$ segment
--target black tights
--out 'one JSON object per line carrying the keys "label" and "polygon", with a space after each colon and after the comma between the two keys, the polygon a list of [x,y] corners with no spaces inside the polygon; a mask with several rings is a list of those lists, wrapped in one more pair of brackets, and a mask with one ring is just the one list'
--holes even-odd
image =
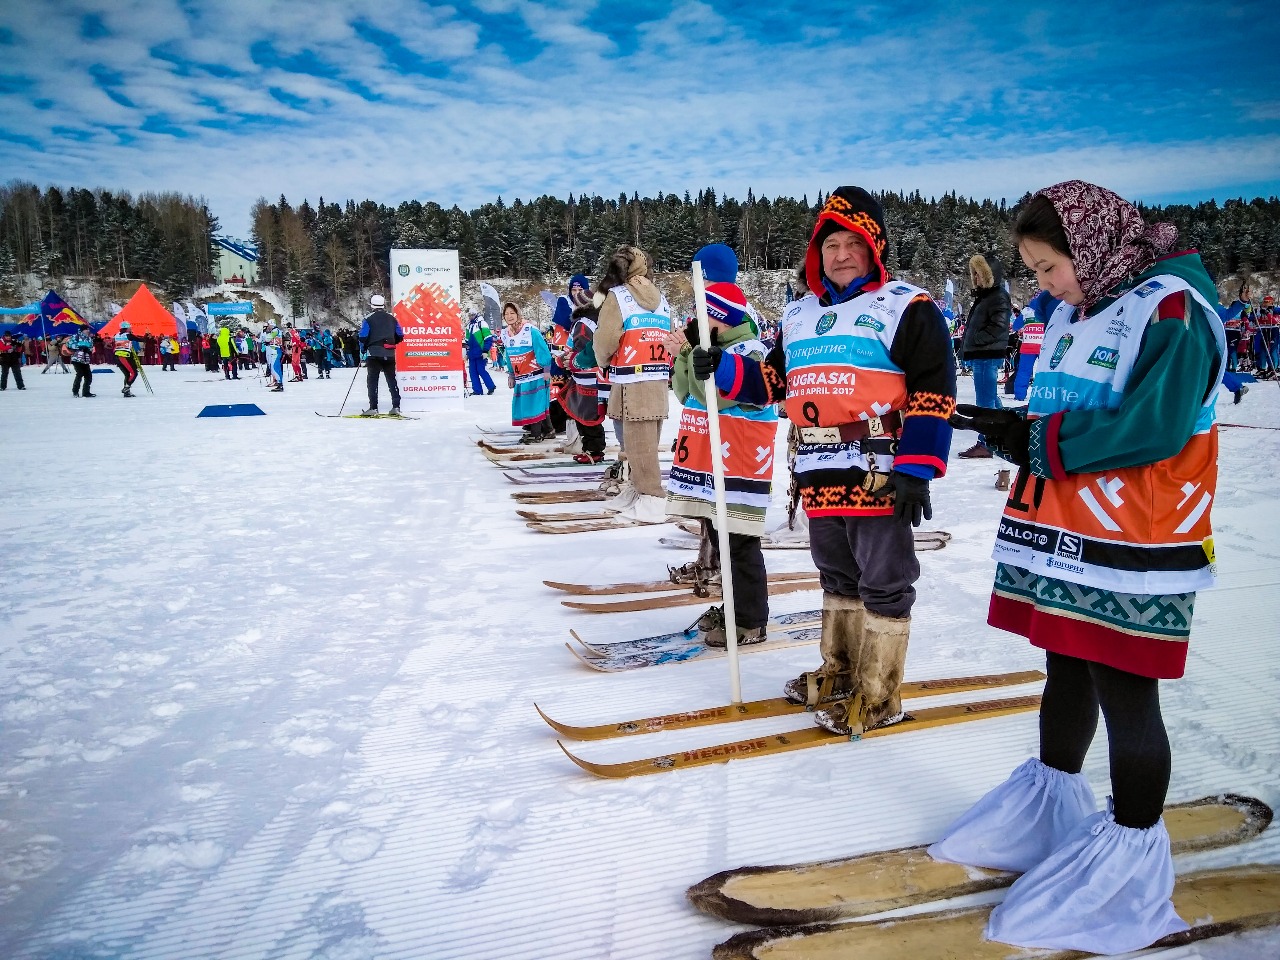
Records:
{"label": "black tights", "polygon": [[1162,814],[1171,772],[1170,746],[1160,710],[1158,681],[1096,663],[1048,652],[1046,682],[1040,713],[1041,761],[1047,765],[1071,774],[1079,773],[1097,728],[1099,707],[1107,724],[1110,770],[1115,821],[1122,826],[1144,829],[1155,824]]}

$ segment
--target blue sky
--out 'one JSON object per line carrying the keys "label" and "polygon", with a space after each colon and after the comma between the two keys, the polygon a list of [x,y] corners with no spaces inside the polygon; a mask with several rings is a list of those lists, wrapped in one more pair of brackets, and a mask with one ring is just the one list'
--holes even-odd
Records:
{"label": "blue sky", "polygon": [[470,207],[491,199],[586,192],[655,194],[710,186],[730,194],[814,194],[841,184],[1007,198],[1068,177],[1090,178],[1134,199],[1161,201],[1280,194],[1280,59],[1273,43],[1280,20],[1273,3],[1025,4],[901,4],[688,2],[483,0],[449,6],[398,0],[379,2],[212,0],[5,2],[0,15],[0,170],[7,179],[141,191],[173,190],[205,196],[230,233],[244,234],[255,198],[425,200]]}

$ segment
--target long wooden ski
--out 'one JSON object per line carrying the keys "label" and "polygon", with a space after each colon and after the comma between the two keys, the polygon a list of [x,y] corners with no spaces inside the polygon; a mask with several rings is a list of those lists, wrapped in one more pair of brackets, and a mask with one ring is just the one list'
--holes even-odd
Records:
{"label": "long wooden ski", "polygon": [[664,524],[649,524],[636,521],[618,520],[605,520],[601,519],[568,523],[552,523],[526,522],[526,528],[538,533],[557,535],[564,535],[623,529],[642,526],[660,526]]}
{"label": "long wooden ski", "polygon": [[[673,592],[691,589],[692,583],[675,583],[670,578],[662,580],[600,584],[588,584],[543,580],[544,585],[553,589],[580,596],[599,596],[654,592]],[[767,575],[769,584],[801,580],[811,580],[817,576],[817,571],[810,570],[801,572],[782,572]]]}
{"label": "long wooden ski", "polygon": [[[775,755],[815,747],[849,742],[851,738],[812,725],[784,733],[720,744],[659,756],[629,761],[606,763],[588,761],[574,755],[557,739],[560,749],[578,766],[597,777],[616,779],[655,774],[750,757]],[[1039,708],[1041,697],[1037,695],[982,701],[912,710],[902,722],[864,732],[858,739],[867,740],[977,720],[1028,712]]]}
{"label": "long wooden ski", "polygon": [[[951,534],[941,531],[919,531],[914,534],[915,551],[920,552],[942,550],[952,538]],[[810,547],[808,540],[792,541],[773,541],[764,536],[761,540],[761,548],[767,550],[798,550],[809,551]],[[699,538],[692,536],[661,537],[658,542],[664,546],[680,549],[698,550],[700,546]]]}
{"label": "long wooden ski", "polygon": [[[1073,950],[1018,948],[983,938],[992,905],[882,920],[779,928],[741,933],[713,949],[712,960],[828,960],[869,957],[885,960],[1008,960],[1014,956],[1040,960],[1074,960],[1093,955]],[[1172,898],[1175,911],[1191,925],[1189,929],[1155,941],[1149,948],[1170,948],[1220,936],[1280,925],[1280,864],[1250,864],[1178,876]]]}
{"label": "long wooden ski", "polygon": [[[696,643],[696,622],[686,629],[669,633],[606,643],[593,643],[583,639],[574,629],[569,631],[572,637],[588,652],[599,658],[618,658],[677,646],[684,647]],[[813,609],[791,613],[777,614],[770,619],[767,625],[769,633],[784,632],[804,627],[810,627],[820,624],[821,609]]]}
{"label": "long wooden ski", "polygon": [[604,511],[578,512],[547,513],[524,509],[520,509],[515,512],[523,519],[529,522],[541,524],[553,524],[586,521],[610,520],[616,517],[616,512]]}
{"label": "long wooden ski", "polygon": [[[594,602],[567,600],[560,601],[564,606],[591,613],[606,613],[631,612],[705,603],[710,599],[718,598],[721,592],[717,589],[713,589],[707,597],[698,597],[691,592],[686,595],[677,595],[665,594],[628,600]],[[816,574],[811,574],[812,579],[791,581],[770,585],[769,592],[771,596],[810,590],[821,590],[821,585]]]}
{"label": "long wooden ski", "polygon": [[[721,872],[689,888],[686,895],[697,909],[730,922],[768,926],[808,924],[850,919],[1007,886],[1019,875],[1012,872],[933,861],[923,845],[818,862],[791,865],[745,867]],[[1174,855],[1231,846],[1255,838],[1270,824],[1273,815],[1270,807],[1255,798],[1224,794],[1166,807],[1164,815]]]}
{"label": "long wooden ski", "polygon": [[[770,717],[806,713],[807,707],[779,697],[607,724],[576,726],[553,720],[535,704],[536,711],[556,732],[570,739],[582,741],[602,740]],[[1037,682],[1046,679],[1041,671],[1022,671],[1008,673],[902,682],[900,695],[905,699],[956,693],[962,693]]]}
{"label": "long wooden ski", "polygon": [[512,498],[521,503],[533,505],[544,505],[570,503],[598,502],[607,499],[608,494],[596,487],[556,491],[518,491],[511,494]]}

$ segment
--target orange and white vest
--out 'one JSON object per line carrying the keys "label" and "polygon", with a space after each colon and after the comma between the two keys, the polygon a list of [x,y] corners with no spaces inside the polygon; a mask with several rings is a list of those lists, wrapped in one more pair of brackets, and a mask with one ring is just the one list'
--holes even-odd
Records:
{"label": "orange and white vest", "polygon": [[672,360],[666,349],[665,340],[673,328],[669,305],[663,296],[656,311],[646,311],[624,284],[611,289],[608,294],[616,298],[623,320],[623,330],[617,349],[609,361],[607,376],[612,383],[625,384],[649,381],[665,381],[669,379]]}
{"label": "orange and white vest", "polygon": [[506,355],[516,382],[520,383],[542,375],[543,369],[537,362],[534,340],[535,333],[532,324],[525,322],[517,333],[511,334],[506,328],[501,332],[506,350]]}
{"label": "orange and white vest", "polygon": [[[1006,504],[992,558],[1042,575],[1120,593],[1147,595],[1188,593],[1214,584],[1214,553],[1209,509],[1216,491],[1218,441],[1214,404],[1225,361],[1225,332],[1215,309],[1186,280],[1163,274],[1146,281],[1094,316],[1072,323],[1076,308],[1064,303],[1055,310],[1047,325],[1043,347],[1036,364],[1027,415],[1038,418],[1067,410],[1118,410],[1149,323],[1161,299],[1185,291],[1203,308],[1218,341],[1220,364],[1190,439],[1177,455],[1154,464],[1071,475],[1062,480],[1039,478],[1022,469]],[[1186,384],[1187,389],[1203,389],[1203,385]]]}
{"label": "orange and white vest", "polygon": [[118,356],[131,356],[135,353],[133,341],[128,333],[121,332],[116,334],[113,338],[113,347],[114,353]]}
{"label": "orange and white vest", "polygon": [[[775,405],[771,404],[760,410],[745,410],[736,405],[720,411],[719,423],[727,502],[766,509],[770,505],[771,484],[778,417]],[[667,483],[667,491],[681,496],[713,502],[715,498],[707,406],[690,396],[682,410],[674,458]],[[724,352],[762,359],[768,351],[759,340],[747,340],[726,347]]]}
{"label": "orange and white vest", "polygon": [[[899,325],[911,301],[928,294],[919,287],[897,280],[838,305],[824,307],[812,293],[790,305],[781,322],[787,386],[786,408],[789,417],[798,427],[833,427],[882,416],[907,405],[906,374],[890,360],[890,350]],[[892,437],[873,440],[823,444],[799,444],[794,472],[853,468],[886,473],[893,467]]]}

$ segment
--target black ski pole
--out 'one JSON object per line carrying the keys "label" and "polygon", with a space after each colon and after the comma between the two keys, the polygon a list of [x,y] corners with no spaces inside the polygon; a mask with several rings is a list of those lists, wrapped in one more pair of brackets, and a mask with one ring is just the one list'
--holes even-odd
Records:
{"label": "black ski pole", "polygon": [[360,369],[359,357],[357,355],[355,366],[355,371],[347,392],[340,408],[338,416],[341,416],[346,403],[349,397],[350,393],[354,386],[355,381],[358,376]]}

